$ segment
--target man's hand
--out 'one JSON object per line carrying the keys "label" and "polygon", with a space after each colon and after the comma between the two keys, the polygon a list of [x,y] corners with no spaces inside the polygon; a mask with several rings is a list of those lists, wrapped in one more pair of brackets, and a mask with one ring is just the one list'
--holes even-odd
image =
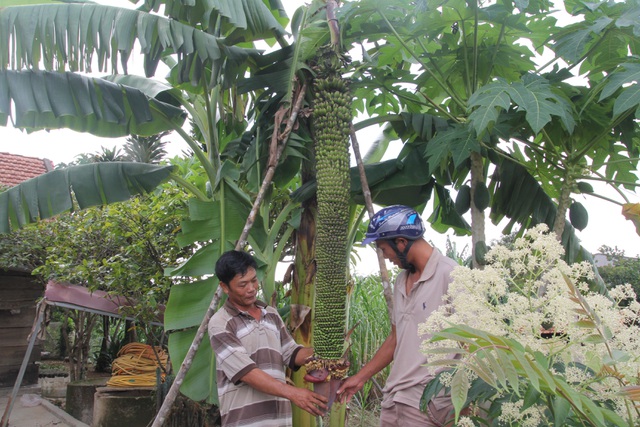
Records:
{"label": "man's hand", "polygon": [[366,381],[357,374],[347,378],[336,392],[338,401],[341,403],[348,403],[356,393],[362,389]]}
{"label": "man's hand", "polygon": [[328,402],[327,398],[323,396],[305,388],[295,388],[289,397],[289,398],[293,404],[315,416],[321,416],[325,414],[328,408],[326,404]]}

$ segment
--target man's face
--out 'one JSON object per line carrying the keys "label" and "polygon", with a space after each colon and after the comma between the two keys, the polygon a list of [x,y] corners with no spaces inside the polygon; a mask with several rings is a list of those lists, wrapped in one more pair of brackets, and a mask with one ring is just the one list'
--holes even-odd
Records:
{"label": "man's face", "polygon": [[[391,262],[395,265],[401,267],[401,264],[396,253],[392,247],[387,240],[377,240],[375,243],[377,248],[381,250],[384,258]],[[397,246],[398,250],[402,251],[404,247],[403,239],[396,239],[395,242]]]}
{"label": "man's face", "polygon": [[238,274],[228,283],[221,283],[222,288],[225,293],[232,304],[245,311],[252,307],[256,302],[259,283],[255,269],[250,267],[244,275]]}

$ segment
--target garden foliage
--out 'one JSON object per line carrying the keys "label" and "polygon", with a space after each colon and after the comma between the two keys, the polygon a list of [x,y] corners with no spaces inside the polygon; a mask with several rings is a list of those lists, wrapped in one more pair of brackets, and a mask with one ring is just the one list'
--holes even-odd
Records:
{"label": "garden foliage", "polygon": [[[446,303],[420,327],[427,338],[422,346],[432,365],[440,368],[438,379],[428,386],[423,397],[427,399],[445,387],[450,390],[459,425],[508,425],[517,426],[560,425],[637,425],[640,415],[634,404],[639,398],[638,374],[640,367],[640,328],[637,321],[640,308],[630,284],[612,288],[608,296],[590,291],[588,283],[594,273],[587,263],[565,264],[561,245],[545,225],[539,225],[517,240],[512,248],[497,245],[487,253],[488,266],[482,270],[459,267],[454,272]],[[469,408],[462,417],[462,408]],[[632,302],[625,306],[621,301]]]}

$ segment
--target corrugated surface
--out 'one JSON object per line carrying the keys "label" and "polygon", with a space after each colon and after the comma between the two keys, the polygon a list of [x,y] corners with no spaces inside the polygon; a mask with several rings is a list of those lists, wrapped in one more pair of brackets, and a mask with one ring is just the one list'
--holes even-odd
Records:
{"label": "corrugated surface", "polygon": [[49,171],[53,170],[53,163],[49,160],[12,154],[4,152],[0,152],[0,185],[7,186],[14,186],[26,180],[36,177]]}

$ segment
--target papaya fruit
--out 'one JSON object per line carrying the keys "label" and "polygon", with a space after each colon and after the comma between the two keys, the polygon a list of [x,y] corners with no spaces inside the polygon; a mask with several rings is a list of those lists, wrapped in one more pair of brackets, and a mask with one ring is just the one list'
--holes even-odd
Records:
{"label": "papaya fruit", "polygon": [[484,182],[478,182],[476,185],[473,196],[473,200],[475,205],[478,210],[483,211],[489,206],[490,200],[490,195],[488,190]]}
{"label": "papaya fruit", "polygon": [[585,193],[589,194],[594,192],[593,188],[590,183],[584,182],[578,182],[577,185],[577,187],[580,192],[581,193]]}
{"label": "papaya fruit", "polygon": [[471,199],[470,195],[470,187],[467,185],[462,185],[459,190],[456,196],[455,203],[454,202],[455,211],[460,215],[464,214],[469,210],[470,206]]}
{"label": "papaya fruit", "polygon": [[587,211],[581,203],[577,202],[573,202],[569,209],[569,218],[572,225],[577,229],[581,231],[587,226],[588,222],[588,215]]}

